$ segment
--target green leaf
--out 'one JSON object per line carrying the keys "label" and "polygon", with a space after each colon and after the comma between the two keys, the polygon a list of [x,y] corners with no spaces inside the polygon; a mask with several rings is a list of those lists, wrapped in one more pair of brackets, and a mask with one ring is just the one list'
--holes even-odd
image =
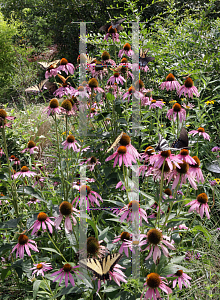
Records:
{"label": "green leaf", "polygon": [[4,269],[2,267],[1,272],[1,278],[3,282],[7,276],[11,274],[11,272],[10,268]]}
{"label": "green leaf", "polygon": [[22,187],[17,190],[17,192],[20,194],[24,194],[22,193],[29,195],[43,201],[45,200],[38,194],[40,193],[37,193],[33,187],[29,186],[25,186],[24,188]]}
{"label": "green leaf", "polygon": [[106,236],[109,229],[109,227],[105,228],[104,230],[100,232],[99,236],[99,240],[104,240],[104,239]]}
{"label": "green leaf", "polygon": [[55,253],[61,256],[62,255],[58,252],[56,252],[58,251],[52,248],[40,248],[40,247],[38,248],[46,251]]}
{"label": "green leaf", "polygon": [[33,299],[36,299],[37,295],[41,282],[41,280],[35,280],[33,286]]}
{"label": "green leaf", "polygon": [[109,101],[114,101],[115,97],[113,94],[109,93],[108,94],[107,92],[106,97]]}
{"label": "green leaf", "polygon": [[196,226],[191,230],[194,231],[202,231],[208,243],[210,244],[210,242],[212,238],[212,237],[209,233],[206,228],[205,229],[202,225],[198,225]]}

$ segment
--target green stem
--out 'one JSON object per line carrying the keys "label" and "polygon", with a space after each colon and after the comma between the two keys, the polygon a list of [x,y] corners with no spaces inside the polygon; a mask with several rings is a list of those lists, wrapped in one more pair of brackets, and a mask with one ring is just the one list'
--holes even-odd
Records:
{"label": "green stem", "polygon": [[160,185],[160,193],[159,197],[158,210],[157,217],[156,215],[155,227],[156,229],[157,220],[158,222],[158,229],[159,227],[160,215],[160,211],[162,198],[163,186],[164,175],[165,159],[162,166],[161,180]]}
{"label": "green stem", "polygon": [[191,222],[187,230],[186,229],[186,233],[185,231],[180,242],[178,246],[178,250],[179,249],[181,244],[183,241],[183,240],[188,232],[190,230],[193,223],[196,218],[197,214],[195,213],[194,217]]}
{"label": "green stem", "polygon": [[57,247],[55,243],[48,232],[47,230],[47,232],[48,236],[50,240],[54,246],[55,248],[59,253],[61,257],[62,257],[65,262],[67,262],[67,261],[63,255],[60,251],[58,247]]}
{"label": "green stem", "polygon": [[96,223],[92,210],[91,211],[92,219],[94,223],[95,227],[95,234],[97,241],[98,239],[98,233]]}

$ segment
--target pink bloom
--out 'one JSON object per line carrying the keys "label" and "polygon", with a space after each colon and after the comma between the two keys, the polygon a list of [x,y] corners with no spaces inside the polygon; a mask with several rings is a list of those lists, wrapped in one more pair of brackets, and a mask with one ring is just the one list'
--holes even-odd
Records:
{"label": "pink bloom", "polygon": [[80,195],[75,198],[72,203],[73,204],[77,200],[75,207],[78,205],[79,201],[85,201],[85,205],[87,208],[88,209],[90,208],[89,203],[89,199],[92,206],[93,208],[95,203],[99,206],[100,206],[99,202],[97,198],[99,198],[102,203],[103,201],[100,195],[96,192],[92,191],[90,187],[87,185],[82,185],[80,188]]}
{"label": "pink bloom", "polygon": [[150,161],[150,157],[154,155],[155,153],[155,151],[153,147],[149,146],[145,149],[145,152],[141,154],[140,153],[141,160],[145,159],[145,162]]}
{"label": "pink bloom", "polygon": [[180,85],[178,81],[176,81],[174,76],[172,75],[174,74],[169,73],[167,77],[166,76],[166,81],[161,83],[160,87],[163,91],[166,88],[168,92],[170,90],[171,91],[176,89],[177,92],[180,88]]}
{"label": "pink bloom", "polygon": [[186,113],[185,109],[181,108],[181,105],[177,103],[176,102],[173,106],[173,108],[169,110],[168,111],[166,116],[167,116],[169,120],[173,120],[175,122],[178,114],[178,117],[181,123],[186,120]]}
{"label": "pink bloom", "polygon": [[188,93],[189,98],[193,98],[193,94],[195,94],[197,98],[198,96],[199,98],[199,93],[197,89],[193,84],[193,83],[192,79],[188,77],[185,82],[184,85],[182,85],[178,91],[178,94],[180,98],[183,93],[184,93],[185,97],[186,97]]}
{"label": "pink bloom", "polygon": [[183,160],[189,164],[194,165],[196,164],[196,161],[189,155],[189,151],[186,149],[182,149],[180,152],[180,154],[176,155],[177,158],[181,160]]}
{"label": "pink bloom", "polygon": [[33,198],[32,197],[28,203],[27,203],[30,208],[31,203],[32,204],[34,204],[42,202],[38,199],[34,197]]}
{"label": "pink bloom", "polygon": [[68,284],[68,278],[73,287],[74,286],[75,286],[74,278],[70,272],[73,271],[77,276],[83,280],[81,276],[78,273],[82,274],[77,270],[74,270],[80,267],[79,265],[72,267],[70,264],[66,263],[68,264],[64,264],[63,268],[51,274],[51,276],[59,275],[52,281],[54,282],[59,280],[60,278],[59,286],[60,286],[63,279],[65,276],[65,285],[67,288]]}
{"label": "pink bloom", "polygon": [[200,127],[196,130],[193,130],[188,133],[188,134],[192,134],[194,136],[197,134],[199,134],[199,136],[202,135],[204,139],[206,139],[210,141],[210,136],[205,132],[204,128]]}
{"label": "pink bloom", "polygon": [[196,210],[196,212],[200,214],[201,218],[203,218],[204,212],[205,211],[207,218],[210,219],[209,211],[210,211],[209,207],[207,203],[208,202],[208,198],[206,194],[204,193],[202,193],[197,196],[196,200],[194,200],[185,205],[186,206],[191,205],[189,212]]}
{"label": "pink bloom", "polygon": [[25,149],[21,151],[21,153],[25,153],[27,151],[31,152],[30,153],[30,154],[34,154],[34,150],[38,150],[38,148],[34,142],[30,140],[28,143],[27,148],[25,148]]}
{"label": "pink bloom", "polygon": [[151,102],[149,108],[150,109],[155,108],[159,107],[158,108],[162,109],[162,108],[164,105],[165,104],[161,101],[151,100]]}
{"label": "pink bloom", "polygon": [[[94,171],[95,166],[99,164],[100,166],[101,164],[97,158],[93,156],[91,157],[84,162],[84,163],[88,165],[90,171]],[[83,163],[79,164],[82,165],[82,164]]]}
{"label": "pink bloom", "polygon": [[[72,231],[72,223],[73,221],[73,225],[76,225],[77,223],[76,219],[75,218],[72,214],[73,212],[76,216],[79,211],[75,208],[72,205],[72,204],[66,201],[64,201],[60,204],[59,208],[60,214],[56,219],[55,217],[54,225],[57,230],[64,216],[65,218],[65,231],[68,233]],[[71,221],[72,218],[72,222]]]}
{"label": "pink bloom", "polygon": [[187,106],[184,102],[182,105],[185,109],[192,109],[196,106],[188,102]]}
{"label": "pink bloom", "polygon": [[140,96],[144,96],[142,94],[133,87],[132,86],[128,89],[128,93],[127,91],[123,96],[123,100],[125,100],[125,98],[128,98],[128,103],[129,101],[133,94],[135,96],[133,97],[140,98],[142,97]]}
{"label": "pink bloom", "polygon": [[86,90],[84,86],[79,86],[77,90],[75,90],[74,95],[75,97],[78,96],[81,98],[89,98],[89,95]]}
{"label": "pink bloom", "polygon": [[116,82],[117,84],[121,83],[123,85],[126,80],[118,73],[114,73],[113,76],[111,76],[107,82],[108,85],[110,83],[113,84]]}
{"label": "pink bloom", "polygon": [[200,168],[200,161],[198,157],[197,156],[193,156],[194,161],[195,159],[196,164],[192,165],[192,164],[190,165],[189,170],[190,174],[196,179],[199,184],[199,182],[203,183],[205,182],[202,172],[202,170]]}
{"label": "pink bloom", "polygon": [[190,277],[181,270],[179,270],[174,274],[167,275],[167,277],[173,277],[177,276],[179,278],[175,279],[174,278],[173,284],[173,288],[175,288],[177,283],[178,283],[180,291],[182,288],[182,284],[184,284],[186,288],[190,286],[190,284],[189,280],[193,279]]}
{"label": "pink bloom", "polygon": [[49,68],[45,73],[45,78],[49,78],[53,76],[56,77],[59,72],[60,74],[60,71],[56,68]]}
{"label": "pink bloom", "polygon": [[178,169],[179,167],[178,163],[181,163],[182,161],[174,155],[173,154],[172,155],[170,150],[166,150],[168,151],[162,151],[158,154],[156,154],[150,157],[150,164],[154,165],[155,168],[159,168],[163,165],[164,161],[166,161],[170,170],[173,170],[173,163]]}
{"label": "pink bloom", "polygon": [[129,254],[128,256],[128,248],[126,244],[126,240],[127,241],[131,240],[132,234],[131,234],[127,232],[122,232],[119,236],[115,237],[113,241],[112,242],[112,243],[116,243],[117,242],[122,241],[122,243],[119,249],[119,253],[122,253],[124,250],[124,252],[128,258]]}
{"label": "pink bloom", "polygon": [[120,50],[118,55],[121,59],[124,54],[128,56],[129,57],[131,57],[134,53],[132,49],[131,51],[131,47],[129,43],[127,43],[122,47],[124,48]]}
{"label": "pink bloom", "polygon": [[[119,181],[116,186],[115,188],[117,189],[121,187],[123,184],[121,181]],[[124,187],[123,185],[122,190],[126,190],[125,185]]]}
{"label": "pink bloom", "polygon": [[128,148],[124,146],[120,146],[115,153],[108,157],[105,161],[107,161],[111,160],[115,158],[113,167],[115,167],[119,159],[119,166],[121,166],[123,162],[126,167],[133,165],[132,164],[132,160],[135,164],[136,162],[136,161],[130,153],[128,153],[127,149]]}
{"label": "pink bloom", "polygon": [[[211,149],[212,152],[216,152],[220,151],[220,147],[216,146]],[[1,149],[0,148],[0,150],[1,150]]]}
{"label": "pink bloom", "polygon": [[2,155],[6,155],[5,154],[2,149],[1,147],[0,149],[0,157],[2,157]]}
{"label": "pink bloom", "polygon": [[114,43],[115,42],[119,42],[119,35],[116,31],[116,33],[108,33],[110,32],[106,33],[106,36],[105,34],[104,40],[106,40],[108,42],[109,37],[111,37]]}
{"label": "pink bloom", "polygon": [[51,263],[41,262],[37,264],[34,264],[34,267],[30,269],[33,270],[34,270],[32,274],[32,277],[36,272],[37,274],[35,275],[40,276],[38,275],[44,276],[44,272],[48,271],[52,269],[52,267]]}
{"label": "pink bloom", "polygon": [[125,240],[124,243],[124,248],[126,247],[130,249],[131,252],[135,253],[135,248],[139,247],[139,249],[141,252],[141,248],[140,247],[146,244],[147,242],[148,241],[143,239],[147,237],[145,234],[139,234],[135,239],[135,235],[133,233],[132,238],[132,240]]}
{"label": "pink bloom", "polygon": [[20,165],[20,160],[16,157],[14,155],[10,155],[12,156],[8,159],[12,162],[13,160],[14,164],[15,165]]}
{"label": "pink bloom", "polygon": [[39,252],[38,248],[37,250],[36,242],[34,240],[30,240],[26,235],[22,234],[18,236],[18,244],[13,248],[11,253],[13,253],[17,248],[16,257],[17,258],[19,254],[19,256],[22,260],[24,257],[24,249],[25,249],[28,256],[32,256],[31,255],[29,248],[30,248],[34,251]]}
{"label": "pink bloom", "polygon": [[101,258],[103,257],[109,252],[108,249],[104,246],[100,244],[104,241],[102,240],[98,241],[95,237],[91,236],[92,237],[87,238],[86,247],[82,249],[80,249],[79,254],[84,257],[88,256],[86,257],[98,258],[96,257]]}
{"label": "pink bloom", "polygon": [[[166,285],[164,281],[161,280],[163,279],[167,280],[163,277],[160,277],[160,275],[156,273],[151,273],[149,274],[148,275],[146,281],[144,284],[144,290],[141,296],[140,300],[144,299],[144,300],[150,299],[151,300],[153,298],[154,300],[161,299],[158,289],[159,288],[167,294],[171,294],[172,292],[172,290],[168,287]],[[146,290],[148,288],[147,292]],[[144,294],[145,292],[145,295]],[[143,297],[144,295],[144,298]]]}
{"label": "pink bloom", "polygon": [[63,58],[60,60],[60,64],[58,68],[56,69],[59,71],[63,71],[68,75],[69,72],[72,76],[74,73],[75,68],[73,64],[69,63],[65,58]]}
{"label": "pink bloom", "polygon": [[79,152],[80,150],[81,149],[77,147],[81,147],[80,146],[76,141],[74,136],[72,135],[68,135],[66,141],[65,141],[62,143],[64,151],[66,148],[70,149],[72,148],[74,152]]}
{"label": "pink bloom", "polygon": [[37,175],[35,172],[29,171],[28,167],[24,166],[23,166],[20,171],[16,173],[13,175],[12,174],[12,178],[17,179],[19,177],[23,177],[23,178],[27,176],[27,177],[31,178],[29,177],[33,177]]}
{"label": "pink bloom", "polygon": [[73,94],[77,91],[74,88],[69,85],[68,85],[64,87],[63,86],[59,87],[54,93],[54,95],[60,97],[60,98],[64,96],[64,95],[69,96],[75,95]]}
{"label": "pink bloom", "polygon": [[48,107],[46,107],[43,111],[43,113],[47,113],[47,116],[56,114],[60,114],[61,112],[61,108],[59,107],[59,103],[57,99],[55,98],[53,99],[51,99]]}
{"label": "pink bloom", "polygon": [[32,232],[31,233],[32,235],[36,233],[41,227],[43,231],[46,231],[47,227],[49,231],[52,235],[53,230],[51,225],[55,226],[54,225],[54,222],[48,217],[46,213],[42,212],[40,214],[39,212],[37,219],[29,230],[33,228]]}
{"label": "pink bloom", "polygon": [[143,251],[147,250],[145,249],[149,250],[148,256],[144,259],[147,260],[152,256],[153,253],[153,260],[155,264],[160,260],[161,254],[159,247],[162,249],[163,253],[166,257],[169,257],[169,254],[167,248],[165,247],[166,245],[169,249],[176,250],[175,248],[170,241],[170,238],[162,234],[162,231],[158,229],[154,228],[155,229],[150,229],[147,234],[147,240],[149,244]]}

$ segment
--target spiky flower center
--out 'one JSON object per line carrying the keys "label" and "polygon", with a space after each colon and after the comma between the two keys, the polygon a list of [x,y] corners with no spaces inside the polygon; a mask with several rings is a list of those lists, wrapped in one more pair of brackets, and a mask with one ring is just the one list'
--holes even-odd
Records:
{"label": "spiky flower center", "polygon": [[63,57],[60,61],[60,65],[64,65],[68,64],[68,60],[64,58]]}
{"label": "spiky flower center", "polygon": [[139,211],[140,205],[138,201],[134,200],[133,200],[129,202],[128,207],[130,210],[131,208],[133,212],[135,212]]}
{"label": "spiky flower center", "polygon": [[105,61],[110,59],[110,54],[106,51],[105,50],[102,54],[101,58],[104,62]]}
{"label": "spiky flower center", "polygon": [[96,109],[95,108],[91,108],[91,113],[92,113],[96,112]]}
{"label": "spiky flower center", "polygon": [[153,147],[149,146],[145,149],[145,154],[148,154],[149,156],[154,155],[155,151]]}
{"label": "spiky flower center", "polygon": [[182,276],[183,272],[183,270],[179,270],[174,274],[179,277]]}
{"label": "spiky flower center", "polygon": [[74,143],[75,141],[75,137],[72,135],[68,135],[67,138],[67,142],[70,143]]}
{"label": "spiky flower center", "polygon": [[82,185],[80,189],[80,194],[82,194],[84,196],[89,195],[90,191],[91,193],[91,188],[87,185]]}
{"label": "spiky flower center", "polygon": [[117,28],[112,28],[112,27],[111,25],[108,29],[108,33],[117,33]]}
{"label": "spiky flower center", "polygon": [[127,63],[128,62],[127,58],[123,57],[121,60],[121,63]]}
{"label": "spiky flower center", "polygon": [[138,88],[138,86],[140,90],[141,89],[144,87],[144,84],[142,80],[139,80],[135,82],[135,88]]}
{"label": "spiky flower center", "polygon": [[169,150],[165,151],[162,151],[161,154],[162,157],[166,157],[166,158],[170,156],[171,155],[171,151]]}
{"label": "spiky flower center", "polygon": [[119,78],[119,73],[117,72],[112,75],[117,78],[118,76]]}
{"label": "spiky flower center", "polygon": [[16,157],[15,156],[14,161],[18,161],[20,160]]}
{"label": "spiky flower center", "polygon": [[189,155],[189,151],[187,149],[183,149],[180,151],[180,155],[186,156]]}
{"label": "spiky flower center", "polygon": [[[15,156],[13,155],[11,155],[11,159],[15,159]],[[0,150],[1,150],[1,149],[0,148]]]}
{"label": "spiky flower center", "polygon": [[168,188],[167,187],[164,191],[165,194],[169,196],[173,195],[172,194],[171,190]]}
{"label": "spiky flower center", "polygon": [[149,243],[154,245],[158,245],[162,239],[162,234],[159,230],[155,229],[150,229],[147,234],[148,241]]}
{"label": "spiky flower center", "polygon": [[118,154],[122,154],[122,155],[126,153],[127,152],[127,148],[124,146],[120,146],[117,150]]}
{"label": "spiky flower center", "polygon": [[29,200],[34,203],[34,201],[35,203],[37,199],[34,197]]}
{"label": "spiky flower center", "polygon": [[90,163],[95,164],[97,161],[96,157],[92,156],[90,160]]}
{"label": "spiky flower center", "polygon": [[36,146],[35,141],[34,143],[31,139],[28,143],[27,147],[30,149]]}
{"label": "spiky flower center", "polygon": [[191,78],[187,78],[184,83],[185,87],[190,88],[194,85],[193,80]]}
{"label": "spiky flower center", "polygon": [[208,202],[208,198],[206,193],[202,193],[197,196],[197,201],[202,204],[206,204]]}
{"label": "spiky flower center", "polygon": [[98,87],[98,81],[94,78],[93,78],[89,80],[88,84],[90,88],[94,88]]}
{"label": "spiky flower center", "polygon": [[161,280],[159,274],[155,273],[151,273],[147,275],[147,277],[146,281],[148,286],[153,289],[156,288],[158,288],[160,286],[161,282]]}
{"label": "spiky flower center", "polygon": [[55,98],[54,98],[50,100],[49,107],[52,108],[57,108],[59,105],[59,103],[57,99]]}
{"label": "spiky flower center", "polygon": [[40,213],[39,213],[37,218],[39,222],[40,221],[41,222],[46,221],[46,220],[48,217],[46,213],[42,212]]}
{"label": "spiky flower center", "polygon": [[199,127],[197,131],[199,132],[203,132],[201,133],[205,132],[205,129],[201,127]]}
{"label": "spiky flower center", "polygon": [[21,172],[28,172],[29,170],[30,169],[26,166],[24,166],[21,168]]}
{"label": "spiky flower center", "polygon": [[27,244],[29,239],[26,235],[22,234],[18,237],[18,242],[20,245],[24,245]]}
{"label": "spiky flower center", "polygon": [[173,111],[176,112],[180,112],[181,110],[181,105],[179,103],[175,103],[173,106]]}
{"label": "spiky flower center", "polygon": [[72,103],[67,99],[65,100],[61,103],[61,107],[68,111],[71,111],[72,109]]}
{"label": "spiky flower center", "polygon": [[132,85],[128,90],[129,94],[133,94],[135,91],[135,89]]}
{"label": "spiky flower center", "polygon": [[69,264],[65,264],[63,267],[63,271],[66,272],[70,272],[72,268],[73,267]]}
{"label": "spiky flower center", "polygon": [[94,237],[89,237],[87,240],[87,252],[92,255],[94,255],[99,252],[100,244],[99,246],[98,240]]}
{"label": "spiky flower center", "polygon": [[60,209],[61,214],[65,216],[69,216],[72,212],[72,204],[66,201],[63,201],[60,205],[59,209]]}
{"label": "spiky flower center", "polygon": [[131,50],[131,47],[129,43],[126,43],[123,47],[124,50],[127,51]]}
{"label": "spiky flower center", "polygon": [[40,262],[39,264],[37,264],[36,268],[39,270],[43,268],[43,266]]}
{"label": "spiky flower center", "polygon": [[121,138],[119,143],[123,146],[126,146],[130,144],[131,140],[128,134],[124,133],[123,134]]}
{"label": "spiky flower center", "polygon": [[191,166],[191,167],[198,168],[200,165],[200,161],[198,157],[196,156],[191,157],[196,161],[196,164],[192,165]]}
{"label": "spiky flower center", "polygon": [[181,174],[186,174],[188,172],[189,168],[189,164],[187,162],[183,161],[182,163],[179,163],[180,168],[176,168],[177,172]]}
{"label": "spiky flower center", "polygon": [[0,118],[5,119],[7,116],[7,114],[5,110],[4,109],[0,109]]}
{"label": "spiky flower center", "polygon": [[83,86],[79,86],[78,89],[78,91],[84,91],[84,87]]}
{"label": "spiky flower center", "polygon": [[171,73],[169,73],[166,78],[166,81],[174,81],[175,79],[174,75]]}
{"label": "spiky flower center", "polygon": [[126,240],[130,240],[131,239],[131,235],[127,232],[122,232],[120,236],[120,237],[123,242],[126,238]]}

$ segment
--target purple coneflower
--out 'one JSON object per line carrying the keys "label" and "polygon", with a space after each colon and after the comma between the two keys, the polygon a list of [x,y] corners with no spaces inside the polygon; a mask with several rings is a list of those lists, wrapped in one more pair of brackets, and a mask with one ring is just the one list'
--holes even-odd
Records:
{"label": "purple coneflower", "polygon": [[59,68],[54,68],[52,64],[46,71],[45,73],[45,77],[46,79],[52,77],[52,76],[56,77],[58,73],[59,73],[61,72],[57,69]]}
{"label": "purple coneflower", "polygon": [[69,116],[74,115],[78,114],[77,113],[77,107],[75,103],[73,102],[72,98],[68,99],[65,99],[61,104],[61,113]]}
{"label": "purple coneflower", "polygon": [[0,122],[4,121],[5,120],[13,120],[16,118],[12,116],[7,116],[7,114],[5,110],[4,109],[0,109]]}
{"label": "purple coneflower", "polygon": [[37,219],[29,230],[33,229],[31,233],[31,235],[35,234],[41,227],[43,231],[46,231],[47,227],[49,231],[52,234],[53,231],[52,226],[54,226],[54,222],[48,217],[46,213],[42,212],[38,214]]}
{"label": "purple coneflower", "polygon": [[173,171],[173,163],[178,169],[179,167],[178,163],[181,163],[182,161],[174,155],[173,154],[172,155],[170,150],[166,150],[168,151],[162,151],[158,154],[156,154],[150,157],[150,162],[155,168],[159,168],[163,165],[164,161],[166,161],[171,171],[172,169]]}
{"label": "purple coneflower", "polygon": [[167,277],[176,277],[176,276],[179,278],[175,279],[174,278],[173,284],[173,288],[175,288],[177,283],[178,283],[180,291],[182,288],[182,284],[184,284],[187,289],[190,285],[190,284],[189,280],[193,279],[190,277],[181,270],[179,270],[174,274],[167,275]]}
{"label": "purple coneflower", "polygon": [[68,71],[72,76],[74,73],[75,68],[73,64],[69,63],[65,58],[63,58],[60,60],[60,64],[57,69],[59,71],[64,71],[68,76]]}
{"label": "purple coneflower", "polygon": [[[122,186],[122,189],[121,190],[126,190],[125,186],[123,185],[122,181],[119,181],[116,185],[116,187],[115,187],[117,190],[119,188]],[[123,186],[122,186],[123,185]]]}
{"label": "purple coneflower", "polygon": [[79,201],[85,201],[85,205],[87,208],[88,209],[90,208],[89,203],[89,199],[92,206],[93,207],[94,207],[94,203],[100,206],[99,202],[97,198],[99,198],[102,203],[103,201],[100,195],[96,192],[91,190],[91,188],[87,185],[82,185],[80,188],[80,195],[75,198],[72,203],[72,204],[77,200],[75,207],[78,205]]}
{"label": "purple coneflower", "polygon": [[[220,151],[220,147],[216,146],[211,149],[212,152],[216,152]],[[1,152],[1,148],[0,150]]]}
{"label": "purple coneflower", "polygon": [[206,139],[210,141],[210,137],[205,131],[203,127],[199,127],[197,130],[193,130],[188,133],[188,134],[192,134],[194,136],[197,134],[199,134],[199,136],[202,135],[204,139]]}
{"label": "purple coneflower", "polygon": [[183,149],[179,151],[181,152],[177,155],[175,156],[181,160],[183,160],[189,164],[194,165],[196,164],[196,161],[189,155],[189,151],[187,149]]}
{"label": "purple coneflower", "polygon": [[91,157],[84,162],[84,163],[88,165],[90,171],[93,171],[96,165],[99,165],[97,164],[101,165],[101,164],[97,158],[93,156]]}
{"label": "purple coneflower", "polygon": [[79,152],[80,150],[81,149],[77,147],[81,147],[80,146],[76,141],[74,136],[72,135],[68,135],[65,141],[62,143],[64,151],[66,148],[70,149],[72,148],[74,152]]}
{"label": "purple coneflower", "polygon": [[125,100],[125,98],[128,98],[128,103],[130,100],[130,99],[132,96],[133,95],[137,98],[141,98],[142,94],[138,91],[132,86],[128,89],[128,93],[127,91],[123,96],[123,100]]}
{"label": "purple coneflower", "polygon": [[2,157],[2,155],[6,155],[5,154],[2,149],[1,147],[0,149],[0,157]]}
{"label": "purple coneflower", "polygon": [[51,263],[41,262],[37,264],[32,264],[35,266],[29,270],[34,270],[32,274],[32,277],[36,272],[37,274],[35,275],[40,276],[38,275],[44,276],[44,272],[48,271],[52,269],[52,267]]}
{"label": "purple coneflower", "polygon": [[[104,246],[100,244],[104,241],[103,240],[99,241],[94,237],[90,237],[88,239],[87,237],[87,242],[86,244],[87,246],[86,250],[87,254],[88,257],[97,258],[101,258],[106,255],[106,253],[110,252],[108,250],[105,246]],[[85,249],[84,249],[80,250],[81,254],[83,254],[84,253],[86,255],[84,252],[85,252]]]}
{"label": "purple coneflower", "polygon": [[116,72],[112,75],[114,76],[111,76],[107,82],[107,84],[111,83],[112,84],[117,83],[117,84],[121,83],[123,85],[126,80],[117,72]]}
{"label": "purple coneflower", "polygon": [[169,188],[167,188],[164,190],[164,194],[166,195],[163,195],[163,199],[169,199],[167,198],[172,199],[173,199],[172,192]]}
{"label": "purple coneflower", "polygon": [[47,113],[47,116],[51,115],[50,114],[52,115],[61,113],[61,109],[60,109],[58,100],[55,98],[54,98],[50,100],[49,106],[44,109],[43,112],[43,113]]}
{"label": "purple coneflower", "polygon": [[59,280],[60,278],[59,286],[60,286],[64,276],[65,276],[65,285],[67,288],[68,284],[68,278],[73,287],[74,286],[75,286],[74,278],[70,272],[73,271],[77,276],[83,280],[81,276],[77,273],[81,273],[77,270],[76,271],[74,270],[81,267],[79,265],[72,267],[70,264],[66,263],[68,264],[64,264],[63,268],[51,274],[51,276],[59,275],[52,281],[54,282]]}
{"label": "purple coneflower", "polygon": [[20,171],[16,173],[13,175],[12,174],[12,178],[17,179],[19,177],[23,177],[23,178],[27,176],[27,177],[31,178],[29,177],[33,177],[37,175],[35,172],[29,171],[29,168],[27,166],[23,166]]}
{"label": "purple coneflower", "polygon": [[96,78],[93,78],[89,80],[88,85],[88,89],[89,91],[93,90],[94,92],[103,93],[104,91],[102,88],[98,87],[98,82]]}
{"label": "purple coneflower", "polygon": [[175,122],[178,114],[178,117],[181,123],[186,120],[186,113],[185,109],[183,109],[179,103],[175,103],[172,108],[173,109],[169,109],[166,116],[167,116],[169,120],[173,120]]}
{"label": "purple coneflower", "polygon": [[205,211],[207,218],[210,219],[209,211],[210,211],[209,207],[207,203],[208,203],[208,198],[206,193],[202,193],[197,196],[196,200],[194,200],[185,205],[186,206],[191,205],[191,206],[188,212],[190,212],[194,210],[196,210],[196,212],[200,214],[201,218],[203,218],[204,212]]}
{"label": "purple coneflower", "polygon": [[144,234],[139,234],[137,238],[136,239],[134,234],[132,237],[132,240],[125,240],[124,243],[124,247],[125,247],[129,248],[131,252],[135,253],[135,248],[136,250],[138,246],[140,251],[141,251],[141,248],[139,248],[147,243],[147,240],[144,240],[144,238],[148,237]]}
{"label": "purple coneflower", "polygon": [[30,199],[28,203],[27,201],[27,203],[30,208],[31,203],[32,204],[40,203],[42,201],[34,197]]}
{"label": "purple coneflower", "polygon": [[[167,280],[165,278],[156,273],[151,273],[147,275],[146,281],[144,284],[144,290],[141,296],[140,300],[144,299],[145,300],[149,299],[151,300],[153,298],[154,300],[159,299],[161,299],[158,289],[159,288],[167,294],[171,294],[172,292],[172,291],[165,283],[162,279],[163,279]],[[147,288],[149,289],[145,293],[145,291]],[[144,296],[144,292],[145,294]]]}
{"label": "purple coneflower", "polygon": [[30,154],[34,154],[34,150],[38,150],[38,148],[35,143],[36,142],[34,142],[31,140],[30,140],[27,145],[27,149],[26,147],[25,149],[21,151],[21,153],[25,153],[27,151],[31,152],[30,153]]}
{"label": "purple coneflower", "polygon": [[155,151],[153,147],[149,146],[145,149],[144,153],[141,153],[140,156],[142,161],[144,158],[145,162],[150,161],[150,157],[154,155],[155,153]]}
{"label": "purple coneflower", "polygon": [[188,104],[183,103],[182,106],[186,109],[192,109],[196,106],[188,102]]}
{"label": "purple coneflower", "polygon": [[119,249],[119,253],[122,253],[124,250],[124,252],[128,258],[129,254],[128,256],[128,247],[126,245],[126,241],[130,241],[132,236],[133,235],[127,232],[122,232],[119,236],[115,237],[113,241],[112,242],[112,243],[116,243],[117,242],[122,241],[122,243]]}
{"label": "purple coneflower", "polygon": [[18,244],[13,248],[11,253],[13,253],[17,248],[16,257],[17,258],[19,254],[19,256],[22,260],[24,257],[24,249],[25,249],[28,256],[32,256],[31,255],[29,248],[30,248],[34,251],[39,252],[39,250],[37,248],[36,242],[34,240],[30,240],[26,235],[22,234],[20,234],[18,238]]}
{"label": "purple coneflower", "polygon": [[14,155],[10,155],[12,156],[8,159],[12,162],[13,160],[14,164],[15,165],[20,165],[20,160],[16,157]]}
{"label": "purple coneflower", "polygon": [[176,81],[174,75],[171,73],[169,73],[166,78],[166,81],[164,82],[162,82],[161,86],[160,84],[160,89],[164,90],[166,88],[168,92],[170,90],[171,91],[176,89],[177,92],[180,88],[181,87],[178,81]]}
{"label": "purple coneflower", "polygon": [[94,62],[96,63],[90,65],[90,70],[92,77],[94,77],[96,79],[100,78],[100,80],[104,80],[102,79],[108,74],[108,70],[106,66],[104,66],[102,62],[98,61]]}
{"label": "purple coneflower", "polygon": [[170,238],[162,234],[162,231],[158,229],[154,228],[155,229],[150,229],[147,233],[147,240],[149,244],[143,251],[147,250],[145,249],[149,250],[149,255],[144,259],[147,260],[152,256],[153,253],[153,260],[156,265],[158,259],[159,260],[160,260],[161,254],[159,247],[162,249],[163,253],[166,257],[169,257],[169,254],[167,248],[163,245],[166,245],[169,249],[174,250],[176,250],[174,246],[170,242],[166,241],[171,239]]}
{"label": "purple coneflower", "polygon": [[149,109],[153,109],[158,107],[158,108],[162,109],[163,105],[164,107],[164,102],[162,101],[151,100],[150,104]]}
{"label": "purple coneflower", "polygon": [[131,57],[134,53],[132,49],[131,51],[131,47],[129,43],[127,43],[122,47],[124,48],[120,50],[118,55],[121,59],[124,54],[128,56],[129,57]]}
{"label": "purple coneflower", "polygon": [[106,51],[104,51],[101,56],[101,61],[104,65],[105,66],[116,66],[116,65],[115,61],[110,58],[110,54]]}
{"label": "purple coneflower", "polygon": [[199,93],[196,87],[195,87],[193,82],[191,78],[187,78],[184,83],[184,85],[182,85],[178,91],[178,94],[180,98],[183,93],[184,93],[185,97],[186,97],[188,93],[189,98],[193,98],[193,94],[195,94],[197,98],[198,96],[199,98]]}
{"label": "purple coneflower", "polygon": [[112,28],[112,27],[111,25],[108,29],[108,31],[105,36],[104,39],[104,40],[108,41],[109,37],[111,37],[114,43],[115,42],[119,42],[119,33],[118,35],[117,30],[116,28]]}
{"label": "purple coneflower", "polygon": [[126,222],[129,222],[131,220],[132,223],[135,220],[139,220],[139,215],[140,217],[140,226],[142,223],[142,217],[148,224],[147,214],[145,210],[141,208],[139,202],[135,200],[131,200],[128,205],[124,206],[122,209],[113,211],[113,213],[115,213],[120,216],[120,217],[119,221],[122,222],[126,220]]}
{"label": "purple coneflower", "polygon": [[113,166],[114,168],[119,160],[119,166],[121,166],[123,162],[126,167],[131,166],[132,164],[132,160],[135,164],[136,163],[136,159],[127,151],[127,147],[123,146],[120,146],[115,153],[114,153],[105,160],[106,161],[107,161],[111,160],[115,158]]}
{"label": "purple coneflower", "polygon": [[190,164],[190,166],[189,171],[192,176],[196,179],[199,184],[199,182],[203,183],[205,182],[202,172],[202,170],[200,168],[200,161],[198,157],[196,156],[191,157],[193,158],[196,163],[197,164]]}
{"label": "purple coneflower", "polygon": [[[64,201],[60,204],[59,208],[60,214],[56,219],[55,217],[54,225],[57,230],[64,216],[65,218],[65,230],[68,234],[71,230],[72,232],[72,223],[73,221],[73,225],[76,225],[77,223],[76,219],[75,218],[72,214],[73,212],[76,216],[79,211],[75,208],[74,208],[72,204],[66,201]],[[71,218],[72,218],[72,222],[71,222]]]}

